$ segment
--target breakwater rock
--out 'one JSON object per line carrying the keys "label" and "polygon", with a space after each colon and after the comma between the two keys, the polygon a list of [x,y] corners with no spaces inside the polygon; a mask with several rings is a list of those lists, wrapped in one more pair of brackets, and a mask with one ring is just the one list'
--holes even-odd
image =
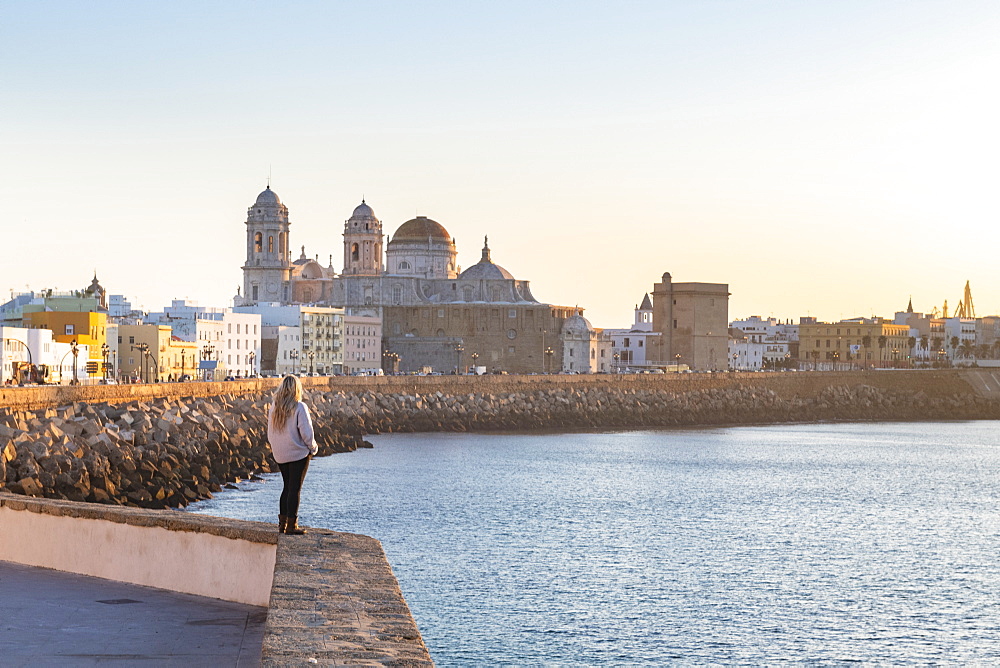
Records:
{"label": "breakwater rock", "polygon": [[[34,496],[158,508],[186,506],[190,502],[209,497],[227,484],[262,472],[277,471],[266,441],[266,417],[270,397],[224,395],[211,398],[163,399],[119,405],[77,403],[57,408],[26,412],[0,410],[0,484],[9,491]],[[348,431],[317,423],[316,438],[321,456],[367,446],[358,432],[351,436]]]}
{"label": "breakwater rock", "polygon": [[420,431],[537,430],[542,429],[575,430],[847,420],[907,420],[1000,419],[1000,400],[982,398],[970,392],[935,397],[921,391],[891,390],[865,385],[827,387],[814,396],[785,398],[769,388],[738,386],[677,392],[659,389],[586,388],[558,388],[498,394],[462,393],[384,394],[373,392],[336,392],[314,393],[317,412],[339,420],[348,420],[353,429],[368,433]]}
{"label": "breakwater rock", "polygon": [[[1000,398],[984,397],[972,391],[949,393],[856,384],[828,386],[807,395],[783,395],[767,387],[740,384],[697,389],[637,388],[599,385],[532,388],[510,392],[384,391],[357,388],[337,391],[321,387],[307,391],[321,456],[370,446],[361,435],[386,432],[525,430],[582,430],[849,420],[911,420],[1000,419]],[[218,491],[227,483],[276,469],[266,442],[266,416],[271,393],[250,392],[209,397],[172,397],[114,405],[79,403],[29,412],[0,409],[0,479],[9,491],[35,496],[161,508],[182,506]]]}

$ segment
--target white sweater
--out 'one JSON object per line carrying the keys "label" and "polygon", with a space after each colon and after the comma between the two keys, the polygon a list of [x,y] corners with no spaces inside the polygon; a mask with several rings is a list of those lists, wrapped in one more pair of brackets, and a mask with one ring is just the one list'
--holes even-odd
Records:
{"label": "white sweater", "polygon": [[283,429],[274,428],[273,421],[274,405],[270,410],[268,422],[268,438],[274,459],[278,463],[287,463],[300,460],[310,455],[316,455],[318,448],[314,439],[314,434],[309,411],[305,403],[299,401],[294,412],[288,419]]}

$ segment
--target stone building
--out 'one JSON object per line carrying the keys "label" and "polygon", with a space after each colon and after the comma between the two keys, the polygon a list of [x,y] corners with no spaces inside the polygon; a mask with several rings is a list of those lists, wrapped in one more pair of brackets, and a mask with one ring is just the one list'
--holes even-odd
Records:
{"label": "stone building", "polygon": [[[528,281],[520,280],[492,260],[487,238],[479,262],[463,271],[459,265],[456,241],[442,224],[421,215],[401,224],[384,244],[383,224],[364,200],[345,222],[343,230],[343,270],[338,276],[331,265],[325,267],[307,258],[304,247],[297,262],[288,261],[288,210],[268,187],[248,211],[243,293],[236,300],[238,307],[267,302],[310,304],[345,308],[346,315],[373,318],[381,322],[380,352],[390,354],[393,366],[406,373],[428,367],[443,373],[463,372],[474,363],[492,370],[518,373],[543,372],[564,360],[563,325],[568,318],[582,314],[583,309],[540,303],[533,295]],[[373,367],[385,366],[380,359]]]}
{"label": "stone building", "polygon": [[653,294],[653,332],[660,332],[660,337],[649,341],[657,345],[653,355],[647,350],[647,358],[655,361],[652,365],[687,364],[693,371],[722,370],[727,369],[728,333],[728,285],[707,283],[673,283],[670,273],[664,273],[661,282],[654,285]]}

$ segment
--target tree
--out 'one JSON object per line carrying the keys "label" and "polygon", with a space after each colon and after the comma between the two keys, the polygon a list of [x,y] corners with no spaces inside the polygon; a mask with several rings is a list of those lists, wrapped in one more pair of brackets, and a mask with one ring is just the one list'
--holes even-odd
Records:
{"label": "tree", "polygon": [[880,361],[884,361],[884,350],[887,344],[888,337],[884,335],[880,335],[877,340],[880,353],[879,357]]}
{"label": "tree", "polygon": [[921,335],[920,340],[921,347],[925,352],[925,357],[928,350],[929,344],[929,335]]}
{"label": "tree", "polygon": [[917,338],[911,335],[908,339],[908,347],[910,352],[908,355],[908,357],[914,354],[917,342]]}

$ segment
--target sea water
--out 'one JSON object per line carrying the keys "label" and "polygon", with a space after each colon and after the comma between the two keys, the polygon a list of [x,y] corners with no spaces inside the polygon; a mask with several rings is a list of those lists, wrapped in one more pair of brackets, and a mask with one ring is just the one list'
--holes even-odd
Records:
{"label": "sea water", "polygon": [[[810,663],[1000,663],[1000,422],[983,422],[834,424],[590,433],[502,434],[409,434],[369,436],[376,448],[313,460],[303,487],[300,523],[365,534],[380,539],[431,654],[439,665],[618,665]],[[195,512],[275,522],[281,477],[271,475],[191,507]]]}

